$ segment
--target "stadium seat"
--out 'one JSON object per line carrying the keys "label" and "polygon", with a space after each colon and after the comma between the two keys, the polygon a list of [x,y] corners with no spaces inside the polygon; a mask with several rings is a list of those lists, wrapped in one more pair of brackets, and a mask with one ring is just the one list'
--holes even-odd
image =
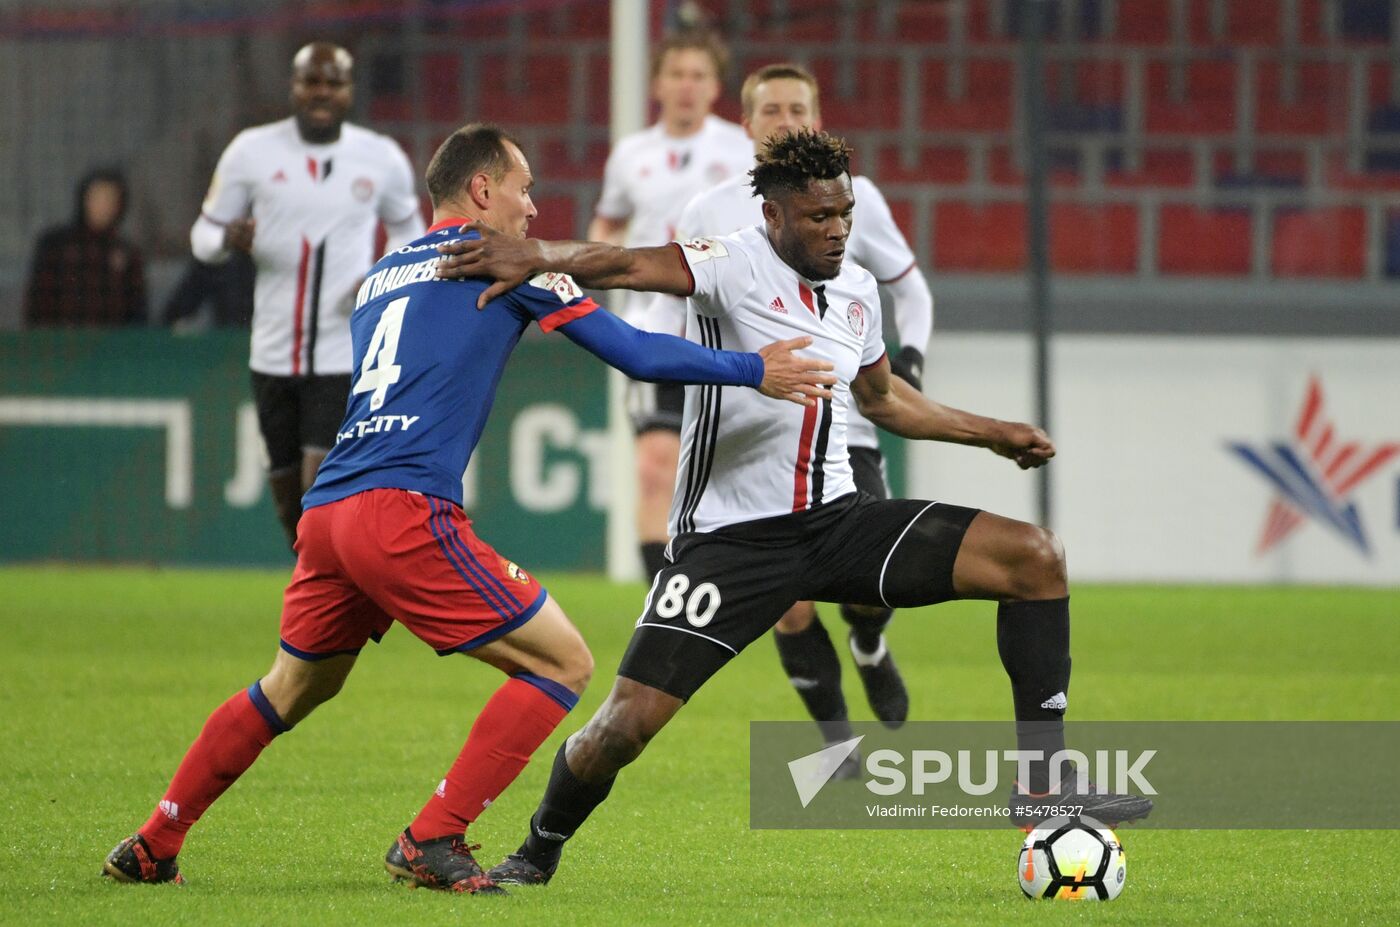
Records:
{"label": "stadium seat", "polygon": [[1361,207],[1335,207],[1311,210],[1280,208],[1275,211],[1273,219],[1273,249],[1271,269],[1275,277],[1362,277],[1365,272],[1365,213]]}
{"label": "stadium seat", "polygon": [[522,56],[499,53],[482,56],[477,71],[480,118],[512,125],[561,123],[569,120],[569,85],[566,60],[553,53],[531,53]]}
{"label": "stadium seat", "polygon": [[1340,32],[1343,38],[1351,42],[1362,43],[1383,43],[1389,40],[1392,27],[1392,5],[1390,0],[1338,0],[1340,6],[1339,13]]}
{"label": "stadium seat", "polygon": [[1108,151],[1105,160],[1105,184],[1112,187],[1137,188],[1178,188],[1192,186],[1195,176],[1194,157],[1190,151],[1170,149],[1149,149],[1143,152],[1139,170],[1129,171],[1124,166],[1125,160],[1121,148]]}
{"label": "stadium seat", "polygon": [[1133,274],[1137,271],[1138,237],[1137,208],[1129,204],[1087,205],[1059,203],[1050,206],[1050,239],[1052,268],[1058,272],[1110,274]]}
{"label": "stadium seat", "polygon": [[[895,36],[901,41],[925,44],[942,44],[947,42],[949,37],[949,8],[947,4],[937,3],[902,3],[895,17]],[[860,17],[863,21],[871,17]]]}
{"label": "stadium seat", "polygon": [[843,97],[840,92],[841,83],[838,63],[831,57],[821,57],[812,62],[811,69],[822,88],[821,108],[824,121],[841,130],[876,128],[900,129],[901,110],[900,97],[900,61],[894,58],[879,56],[857,58],[854,63],[854,95]]}
{"label": "stadium seat", "polygon": [[1074,63],[1075,92],[1073,97],[1077,103],[1092,106],[1122,106],[1125,95],[1125,66],[1123,61],[1097,58],[1087,58]]}
{"label": "stadium seat", "polygon": [[1251,220],[1248,210],[1231,208],[1203,209],[1192,206],[1167,204],[1160,208],[1158,218],[1158,271],[1165,275],[1242,275],[1249,273],[1251,262]]}
{"label": "stadium seat", "polygon": [[427,54],[422,57],[420,70],[421,80],[420,97],[426,117],[432,121],[463,122],[464,108],[461,91],[466,82],[461,73],[462,60],[460,53],[445,53]]}
{"label": "stadium seat", "polygon": [[1234,44],[1273,46],[1282,40],[1283,10],[1279,0],[1230,0],[1227,13],[1226,40]]}
{"label": "stadium seat", "polygon": [[1142,45],[1163,45],[1171,40],[1171,9],[1175,0],[1133,0],[1131,12],[1127,10],[1120,4],[1117,22],[1116,39],[1124,43]]}
{"label": "stadium seat", "polygon": [[944,60],[929,60],[923,67],[922,91],[923,95],[922,113],[924,126],[935,131],[1006,131],[1011,129],[1013,74],[1012,62],[1004,60],[973,59],[966,62],[966,94],[960,99],[952,99],[949,91],[948,70],[956,65]]}
{"label": "stadium seat", "polygon": [[538,217],[530,223],[529,232],[531,237],[547,239],[573,239],[581,236],[585,230],[576,224],[574,197],[562,195],[536,196],[532,198],[538,211]]}
{"label": "stadium seat", "polygon": [[1026,257],[1025,226],[1025,207],[1018,203],[971,204],[960,202],[944,202],[936,205],[934,211],[934,227],[933,264],[936,271],[1004,272],[1020,271],[1024,266]]}
{"label": "stadium seat", "polygon": [[[1052,148],[1048,153],[1049,168],[1048,177],[1050,184],[1055,187],[1075,187],[1081,182],[1080,169],[1080,152],[1076,147],[1064,148]],[[988,178],[993,184],[1018,187],[1025,186],[1025,177],[1018,164],[1013,150],[1007,146],[996,146],[989,151],[988,164]]]}
{"label": "stadium seat", "polygon": [[967,154],[963,148],[948,146],[932,146],[918,150],[917,159],[912,166],[905,166],[900,145],[888,145],[879,149],[873,177],[879,182],[961,184],[969,180],[970,172]]}
{"label": "stadium seat", "polygon": [[1303,186],[1307,177],[1307,157],[1301,149],[1280,149],[1257,151],[1249,169],[1243,172],[1236,170],[1233,155],[1228,152],[1218,152],[1214,181],[1217,186],[1229,189],[1252,188],[1294,188]]}
{"label": "stadium seat", "polygon": [[610,145],[605,141],[582,143],[576,140],[574,133],[566,132],[562,136],[542,138],[528,153],[536,176],[547,182],[568,180],[585,181],[599,181],[602,177]]}
{"label": "stadium seat", "polygon": [[1281,63],[1269,61],[1260,64],[1256,73],[1256,129],[1263,134],[1302,135],[1319,135],[1340,134],[1346,131],[1349,95],[1346,65],[1309,62],[1299,65],[1296,77],[1296,92],[1293,99],[1287,99],[1284,92],[1284,75]]}
{"label": "stadium seat", "polygon": [[1172,99],[1170,65],[1163,61],[1153,61],[1148,64],[1145,110],[1148,133],[1196,134],[1219,134],[1231,131],[1235,124],[1235,97],[1236,67],[1233,61],[1222,59],[1192,59],[1185,66],[1185,93],[1179,102]]}

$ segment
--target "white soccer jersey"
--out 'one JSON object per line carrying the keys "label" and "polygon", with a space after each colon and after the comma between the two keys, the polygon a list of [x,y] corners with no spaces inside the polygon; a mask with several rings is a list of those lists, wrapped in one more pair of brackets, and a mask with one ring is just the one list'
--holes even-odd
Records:
{"label": "white soccer jersey", "polygon": [[884,355],[877,284],[871,273],[848,261],[836,278],[825,282],[804,280],[776,254],[762,225],[720,238],[695,239],[678,245],[694,279],[694,291],[688,303],[687,338],[710,347],[752,353],[772,341],[810,335],[814,342],[800,353],[832,362],[839,382],[832,387],[834,399],[807,407],[769,398],[750,388],[687,385],[682,430],[682,451],[669,525],[671,536],[799,511],[855,491],[847,446],[847,421],[854,402],[849,383],[864,368],[879,362]]}
{"label": "white soccer jersey", "polygon": [[[856,204],[845,259],[867,270],[882,284],[893,282],[908,273],[915,265],[915,259],[883,196],[873,182],[863,176],[852,176],[851,183]],[[743,228],[763,223],[762,200],[753,193],[749,178],[745,172],[695,196],[684,208],[677,225],[677,237],[683,240],[704,236],[726,235]],[[641,327],[651,331],[678,333],[684,330],[684,300],[662,294],[653,300],[641,322]],[[848,418],[848,446],[878,449],[877,428],[852,407]],[[904,332],[895,330],[901,346],[911,343]],[[929,321],[923,318],[920,331],[926,332]],[[914,345],[922,352],[926,345],[919,343]],[[895,314],[896,326],[901,317]]]}
{"label": "white soccer jersey", "polygon": [[741,127],[710,114],[699,131],[682,139],[668,135],[660,123],[619,140],[607,159],[602,192],[595,212],[606,219],[629,221],[625,244],[629,247],[659,246],[676,239],[675,225],[684,205],[697,193],[735,175],[745,172],[752,166],[752,142]]}
{"label": "white soccer jersey", "polygon": [[252,253],[256,268],[255,308],[252,326],[250,366],[256,372],[274,375],[344,374],[351,371],[351,336],[348,322],[355,292],[377,257],[372,251],[378,220],[397,227],[396,239],[413,240],[423,229],[412,169],[406,156],[394,140],[353,124],[343,123],[338,141],[316,146],[303,141],[292,118],[239,132],[222,155],[202,209],[202,219],[221,226],[250,215],[256,222]]}

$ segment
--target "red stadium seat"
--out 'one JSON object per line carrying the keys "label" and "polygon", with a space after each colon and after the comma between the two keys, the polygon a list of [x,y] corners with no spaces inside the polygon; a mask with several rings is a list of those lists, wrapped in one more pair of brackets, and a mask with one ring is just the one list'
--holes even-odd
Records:
{"label": "red stadium seat", "polygon": [[1368,66],[1367,75],[1367,98],[1370,109],[1388,105],[1398,101],[1393,101],[1391,95],[1391,82],[1393,63],[1381,61],[1374,61]]}
{"label": "red stadium seat", "polygon": [[1362,277],[1365,273],[1365,213],[1361,207],[1336,207],[1313,210],[1279,209],[1274,213],[1272,272],[1275,277]]}
{"label": "red stadium seat", "polygon": [[[947,4],[939,3],[906,3],[901,4],[895,18],[895,37],[900,41],[928,44],[941,44],[947,42],[950,34],[949,23],[950,10]],[[873,16],[861,16],[861,20],[874,20]]]}
{"label": "red stadium seat", "polygon": [[1301,43],[1309,45],[1322,45],[1331,43],[1324,28],[1324,17],[1332,15],[1331,7],[1336,0],[1298,0],[1298,36]]}
{"label": "red stadium seat", "polygon": [[926,128],[949,131],[1003,131],[1011,129],[1013,73],[1012,63],[1001,60],[974,59],[967,62],[966,92],[962,99],[952,99],[949,92],[948,68],[957,66],[941,60],[931,60],[925,63],[923,70],[923,120]]}
{"label": "red stadium seat", "polygon": [[1150,45],[1166,44],[1171,39],[1171,10],[1174,0],[1134,0],[1130,8],[1124,5],[1118,7],[1116,40],[1127,44]]}
{"label": "red stadium seat", "polygon": [[978,205],[956,202],[946,202],[935,205],[933,264],[937,271],[957,270],[980,272],[1004,272],[1019,271],[1024,267],[1026,256],[1025,229],[1025,207],[1018,203],[995,203]]}
{"label": "red stadium seat", "polygon": [[566,60],[553,53],[532,53],[521,57],[501,53],[482,56],[479,68],[479,110],[481,118],[510,125],[563,123],[569,120],[569,84]]}
{"label": "red stadium seat", "polygon": [[1228,60],[1196,59],[1186,65],[1185,93],[1180,103],[1172,100],[1170,64],[1160,61],[1149,62],[1147,78],[1146,122],[1149,133],[1217,134],[1232,131],[1235,123],[1235,89],[1236,69],[1233,62]]}
{"label": "red stadium seat", "polygon": [[566,133],[563,137],[542,139],[527,155],[531,161],[533,172],[539,179],[549,182],[568,180],[599,181],[602,177],[609,148],[607,141],[584,143],[577,142],[572,133]]}
{"label": "red stadium seat", "polygon": [[897,198],[890,198],[886,200],[896,224],[912,247],[917,247],[914,232],[914,219],[913,206],[911,202]]}
{"label": "red stadium seat", "polygon": [[1296,79],[1296,95],[1291,101],[1284,98],[1284,70],[1278,62],[1264,62],[1259,66],[1256,76],[1257,109],[1256,126],[1260,133],[1295,135],[1301,134],[1322,135],[1345,132],[1349,93],[1347,65],[1310,62],[1299,65]]}
{"label": "red stadium seat", "polygon": [[1348,169],[1346,154],[1337,153],[1327,159],[1326,170],[1326,184],[1329,189],[1341,191],[1366,192],[1373,191],[1379,192],[1400,190],[1400,171],[1369,171],[1354,173]]}
{"label": "red stadium seat", "polygon": [[1242,275],[1249,273],[1251,262],[1251,225],[1249,211],[1242,209],[1204,209],[1183,205],[1163,205],[1160,210],[1158,220],[1158,266],[1161,273],[1167,275]]}
{"label": "red stadium seat", "polygon": [[900,60],[881,56],[856,59],[854,77],[855,95],[843,98],[839,93],[838,66],[834,58],[824,57],[813,62],[811,68],[822,89],[821,105],[823,121],[840,130],[872,128],[899,128],[901,113],[899,91],[900,85]]}
{"label": "red stadium seat", "polygon": [[1226,39],[1233,44],[1273,45],[1282,40],[1283,6],[1278,0],[1230,0],[1227,16]]}
{"label": "red stadium seat", "polygon": [[[988,178],[993,184],[1020,187],[1025,185],[1025,177],[1017,164],[1012,150],[1004,145],[990,149],[988,160]],[[1069,168],[1057,168],[1052,165],[1048,177],[1052,187],[1074,187],[1079,185],[1081,179],[1077,171]]]}
{"label": "red stadium seat", "polygon": [[1080,60],[1074,64],[1075,82],[1075,102],[1096,106],[1123,105],[1125,92],[1125,67],[1123,61],[1097,58]]}
{"label": "red stadium seat", "polygon": [[461,72],[461,54],[453,53],[425,54],[421,60],[421,94],[425,115],[433,121],[465,122],[461,92],[464,82]]}
{"label": "red stadium seat", "polygon": [[1086,205],[1061,203],[1052,205],[1050,212],[1050,232],[1051,262],[1054,270],[1067,273],[1133,274],[1137,271],[1138,237],[1137,208],[1130,204]]}
{"label": "red stadium seat", "polygon": [[880,182],[894,182],[959,184],[966,183],[971,175],[966,151],[960,147],[942,146],[933,146],[919,150],[917,161],[910,167],[905,167],[900,146],[891,145],[881,148],[878,154],[875,177]]}
{"label": "red stadium seat", "polygon": [[1194,183],[1195,169],[1192,153],[1184,150],[1162,149],[1150,149],[1143,152],[1140,170],[1134,171],[1111,167],[1105,173],[1105,184],[1112,187],[1141,188],[1160,187],[1169,188],[1190,186]]}
{"label": "red stadium seat", "polygon": [[533,197],[539,216],[529,224],[529,236],[546,239],[572,239],[581,237],[585,230],[577,226],[575,215],[575,200],[569,196]]}

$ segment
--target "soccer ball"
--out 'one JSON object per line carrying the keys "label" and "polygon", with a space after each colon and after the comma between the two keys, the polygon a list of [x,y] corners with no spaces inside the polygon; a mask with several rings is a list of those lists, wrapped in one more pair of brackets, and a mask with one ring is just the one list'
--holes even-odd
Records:
{"label": "soccer ball", "polygon": [[1022,890],[1028,898],[1053,898],[1069,900],[1113,900],[1121,893],[1126,877],[1126,867],[1122,845],[1114,833],[1096,820],[1086,817],[1060,817],[1045,821],[1027,836],[1018,857],[1018,879]]}

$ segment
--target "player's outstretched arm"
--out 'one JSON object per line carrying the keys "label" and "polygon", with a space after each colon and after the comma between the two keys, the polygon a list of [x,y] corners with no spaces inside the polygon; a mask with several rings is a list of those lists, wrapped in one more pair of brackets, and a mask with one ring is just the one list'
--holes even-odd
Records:
{"label": "player's outstretched arm", "polygon": [[631,378],[644,381],[749,386],[771,397],[811,406],[815,398],[832,398],[828,386],[836,380],[830,362],[800,357],[792,352],[810,344],[812,338],[804,337],[769,344],[754,354],[711,349],[671,335],[639,331],[601,308],[564,324],[559,330],[570,339]]}
{"label": "player's outstretched arm", "polygon": [[861,413],[880,427],[906,438],[941,441],[988,448],[997,454],[1012,460],[1024,470],[1042,466],[1056,453],[1053,443],[1043,430],[1032,425],[989,418],[949,407],[925,397],[906,382],[891,375],[888,359],[883,359],[864,370],[852,382],[852,390]]}
{"label": "player's outstretched arm", "polygon": [[440,245],[439,276],[443,278],[489,278],[496,281],[479,296],[477,308],[483,308],[489,301],[540,273],[553,272],[568,274],[582,286],[598,289],[625,289],[660,292],[681,296],[690,295],[694,285],[687,265],[678,247],[674,245],[651,248],[626,249],[603,243],[572,241],[557,242],[517,238],[478,224],[479,238],[458,240]]}

